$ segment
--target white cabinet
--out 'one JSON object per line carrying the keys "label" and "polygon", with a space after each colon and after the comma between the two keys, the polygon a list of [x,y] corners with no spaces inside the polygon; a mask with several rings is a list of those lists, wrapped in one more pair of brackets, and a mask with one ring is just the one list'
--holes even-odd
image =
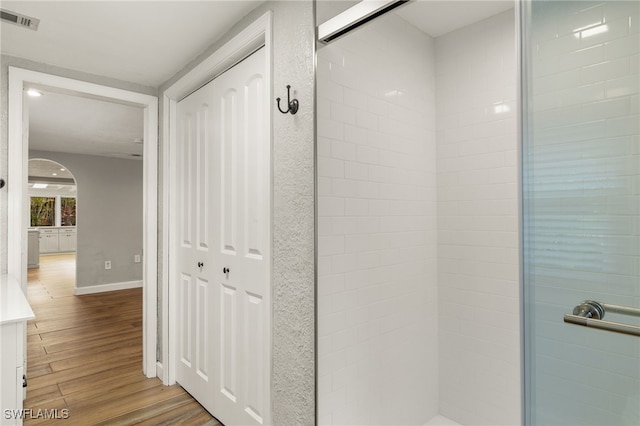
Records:
{"label": "white cabinet", "polygon": [[76,229],[59,229],[58,248],[58,252],[75,252],[77,244],[76,243],[77,239],[76,238]]}
{"label": "white cabinet", "polygon": [[38,268],[39,266],[40,245],[39,236],[39,231],[31,228],[28,232],[28,268]]}
{"label": "white cabinet", "polygon": [[51,253],[75,252],[77,248],[77,239],[76,228],[66,227],[56,228],[58,227],[53,227],[49,228],[39,228],[40,234],[40,248],[39,252],[42,254]]}
{"label": "white cabinet", "polygon": [[26,338],[26,322],[35,317],[22,290],[16,280],[11,277],[2,276],[0,283],[0,347],[2,351],[2,361],[0,365],[0,406],[2,410],[1,425],[21,425],[22,421],[18,415],[13,415],[23,408],[23,401],[25,393],[23,386],[23,378],[26,362],[25,352]]}
{"label": "white cabinet", "polygon": [[58,243],[59,238],[58,229],[40,229],[40,253],[54,253],[58,252]]}

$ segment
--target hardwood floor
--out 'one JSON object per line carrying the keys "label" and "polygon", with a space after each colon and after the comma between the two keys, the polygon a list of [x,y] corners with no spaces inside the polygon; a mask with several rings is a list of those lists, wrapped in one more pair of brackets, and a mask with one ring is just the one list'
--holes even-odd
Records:
{"label": "hardwood floor", "polygon": [[221,425],[179,386],[166,387],[157,379],[148,379],[142,373],[142,289],[135,289],[81,296],[73,296],[75,277],[75,254],[41,256],[40,269],[30,269],[28,275],[28,298],[37,318],[29,322],[27,331],[28,377],[27,398],[23,407],[31,410],[25,417],[25,424],[107,425]]}

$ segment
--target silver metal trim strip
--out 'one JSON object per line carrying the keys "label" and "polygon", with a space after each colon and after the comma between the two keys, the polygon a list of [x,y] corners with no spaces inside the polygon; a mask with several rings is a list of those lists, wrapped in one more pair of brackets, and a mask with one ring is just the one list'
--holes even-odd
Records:
{"label": "silver metal trim strip", "polygon": [[632,325],[589,318],[582,317],[577,315],[568,314],[564,314],[564,322],[608,331],[631,335],[640,337],[640,327]]}
{"label": "silver metal trim strip", "polygon": [[618,305],[601,303],[602,307],[606,310],[604,311],[610,313],[615,313],[624,315],[640,317],[640,308],[630,307]]}

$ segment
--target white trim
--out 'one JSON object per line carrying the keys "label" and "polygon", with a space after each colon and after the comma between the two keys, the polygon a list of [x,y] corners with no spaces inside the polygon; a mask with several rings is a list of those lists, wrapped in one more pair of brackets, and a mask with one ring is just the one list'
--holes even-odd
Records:
{"label": "white trim", "polygon": [[268,11],[233,38],[217,50],[211,55],[168,88],[164,93],[165,99],[167,98],[177,102],[209,81],[243,59],[255,50],[265,44],[265,34],[270,34],[272,17],[272,12]]}
{"label": "white trim", "polygon": [[[163,126],[162,130],[163,140],[163,161],[162,165],[163,175],[163,191],[162,216],[163,220],[162,253],[162,266],[161,298],[162,302],[161,311],[161,346],[160,351],[162,362],[168,365],[169,347],[169,319],[171,316],[169,308],[169,281],[171,250],[170,244],[171,239],[170,212],[170,195],[173,190],[172,177],[170,167],[171,163],[170,144],[166,142],[169,140],[170,124],[169,104],[166,95],[163,98],[163,113],[162,118]],[[166,385],[174,384],[170,380],[168,373],[168,369],[156,369],[158,378]]]}
{"label": "white trim", "polygon": [[156,377],[157,346],[158,296],[158,208],[158,97],[148,96],[151,101],[145,109],[144,119],[143,172],[143,257],[143,369],[147,377]]}
{"label": "white trim", "polygon": [[164,369],[163,364],[159,361],[157,361],[156,364],[156,370],[158,373],[158,377],[162,377],[164,374]]}
{"label": "white trim", "polygon": [[115,291],[137,288],[140,288],[144,285],[142,280],[137,281],[133,281],[116,283],[111,283],[99,285],[81,287],[77,287],[73,290],[75,295],[81,295],[92,294]]}
{"label": "white trim", "polygon": [[28,200],[27,179],[28,143],[23,143],[23,137],[28,134],[28,119],[23,124],[23,93],[26,84],[42,85],[66,90],[77,93],[111,99],[116,102],[123,102],[144,108],[143,203],[144,224],[143,237],[143,370],[148,377],[156,377],[157,313],[157,222],[157,196],[158,176],[157,161],[158,139],[158,99],[153,96],[72,79],[9,66],[8,109],[8,205],[8,274],[15,276],[25,285],[27,277],[27,228],[24,214]]}
{"label": "white trim", "polygon": [[[174,278],[170,275],[175,268],[176,249],[172,243],[176,238],[176,226],[172,218],[176,217],[177,203],[172,202],[171,195],[176,193],[176,147],[177,143],[176,124],[177,103],[182,99],[263,45],[266,49],[267,73],[267,98],[271,100],[272,86],[271,80],[272,58],[272,12],[268,11],[234,37],[166,90],[162,99],[163,105],[163,129],[164,151],[165,182],[169,191],[163,203],[163,217],[167,219],[169,232],[164,259],[169,268],[162,281],[163,309],[169,315],[163,315],[162,343],[162,358],[164,365],[162,381],[167,385],[175,384],[175,373],[177,358],[175,343],[177,334],[175,317],[177,308],[173,302],[177,300]],[[270,108],[268,122],[271,123]]]}

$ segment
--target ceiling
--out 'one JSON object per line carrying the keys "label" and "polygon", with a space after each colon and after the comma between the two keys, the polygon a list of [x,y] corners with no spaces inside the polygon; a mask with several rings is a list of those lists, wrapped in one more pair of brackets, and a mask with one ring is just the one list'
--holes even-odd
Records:
{"label": "ceiling", "polygon": [[[40,19],[39,30],[34,31],[3,22],[0,26],[0,44],[2,53],[61,67],[154,87],[159,87],[214,42],[227,32],[230,27],[262,2],[241,0],[174,1],[20,1],[2,0],[2,8]],[[466,0],[415,0],[397,9],[399,15],[428,34],[435,37],[506,10],[514,5],[514,0]],[[317,7],[318,19],[320,23],[356,3],[352,0],[320,0]]]}
{"label": "ceiling", "polygon": [[496,0],[492,1],[476,0],[459,1],[417,0],[398,8],[396,12],[399,16],[432,37],[438,37],[500,13],[514,7],[515,0]]}
{"label": "ceiling", "polygon": [[40,150],[133,159],[141,159],[143,148],[143,108],[119,104],[111,102],[58,93],[54,91],[40,89],[41,97],[28,97],[29,115],[29,150]]}
{"label": "ceiling", "polygon": [[[431,37],[437,37],[490,17],[514,7],[515,0],[464,0],[414,0],[394,10],[399,16]],[[359,2],[354,0],[319,0],[317,6],[317,19],[319,24],[324,22]]]}
{"label": "ceiling", "polygon": [[1,8],[40,19],[39,30],[34,31],[2,22],[0,35],[2,53],[61,67],[154,87],[160,86],[201,53],[216,40],[226,33],[231,26],[262,2],[258,1],[10,1],[2,0]]}
{"label": "ceiling", "polygon": [[[43,63],[152,87],[159,87],[225,33],[230,27],[263,1],[223,1],[219,0],[187,1],[2,1],[1,8],[40,19],[39,30],[34,31],[4,22],[0,24],[0,53]],[[30,99],[30,149],[99,155],[133,159],[142,154],[142,110],[135,107],[63,94],[44,88],[42,97]],[[450,1],[416,0],[395,10],[402,18],[434,37],[496,14],[513,6],[513,0],[483,1]],[[353,0],[319,0],[317,8],[318,22],[322,22],[358,2]]]}
{"label": "ceiling", "polygon": [[[58,163],[50,160],[42,159],[30,159],[28,167],[28,174],[30,178],[41,178],[44,180],[52,179],[53,182],[57,179],[71,179],[75,180],[73,175],[61,165]],[[34,179],[38,181],[42,179]]]}
{"label": "ceiling", "polygon": [[[30,195],[49,195],[52,193],[68,193],[72,194],[76,192],[76,187],[75,180],[72,174],[61,165],[53,161],[42,159],[30,159],[28,164],[29,188]],[[47,184],[46,188],[34,188],[34,184]]]}
{"label": "ceiling", "polygon": [[[0,41],[1,53],[55,66],[103,76],[156,88],[168,80],[225,33],[230,27],[263,1],[6,1],[0,3],[3,9],[40,19],[38,31],[34,31],[4,22],[0,23]],[[140,108],[63,94],[44,88],[42,97],[29,98],[29,115],[30,149],[136,159],[142,159],[143,112]]]}

